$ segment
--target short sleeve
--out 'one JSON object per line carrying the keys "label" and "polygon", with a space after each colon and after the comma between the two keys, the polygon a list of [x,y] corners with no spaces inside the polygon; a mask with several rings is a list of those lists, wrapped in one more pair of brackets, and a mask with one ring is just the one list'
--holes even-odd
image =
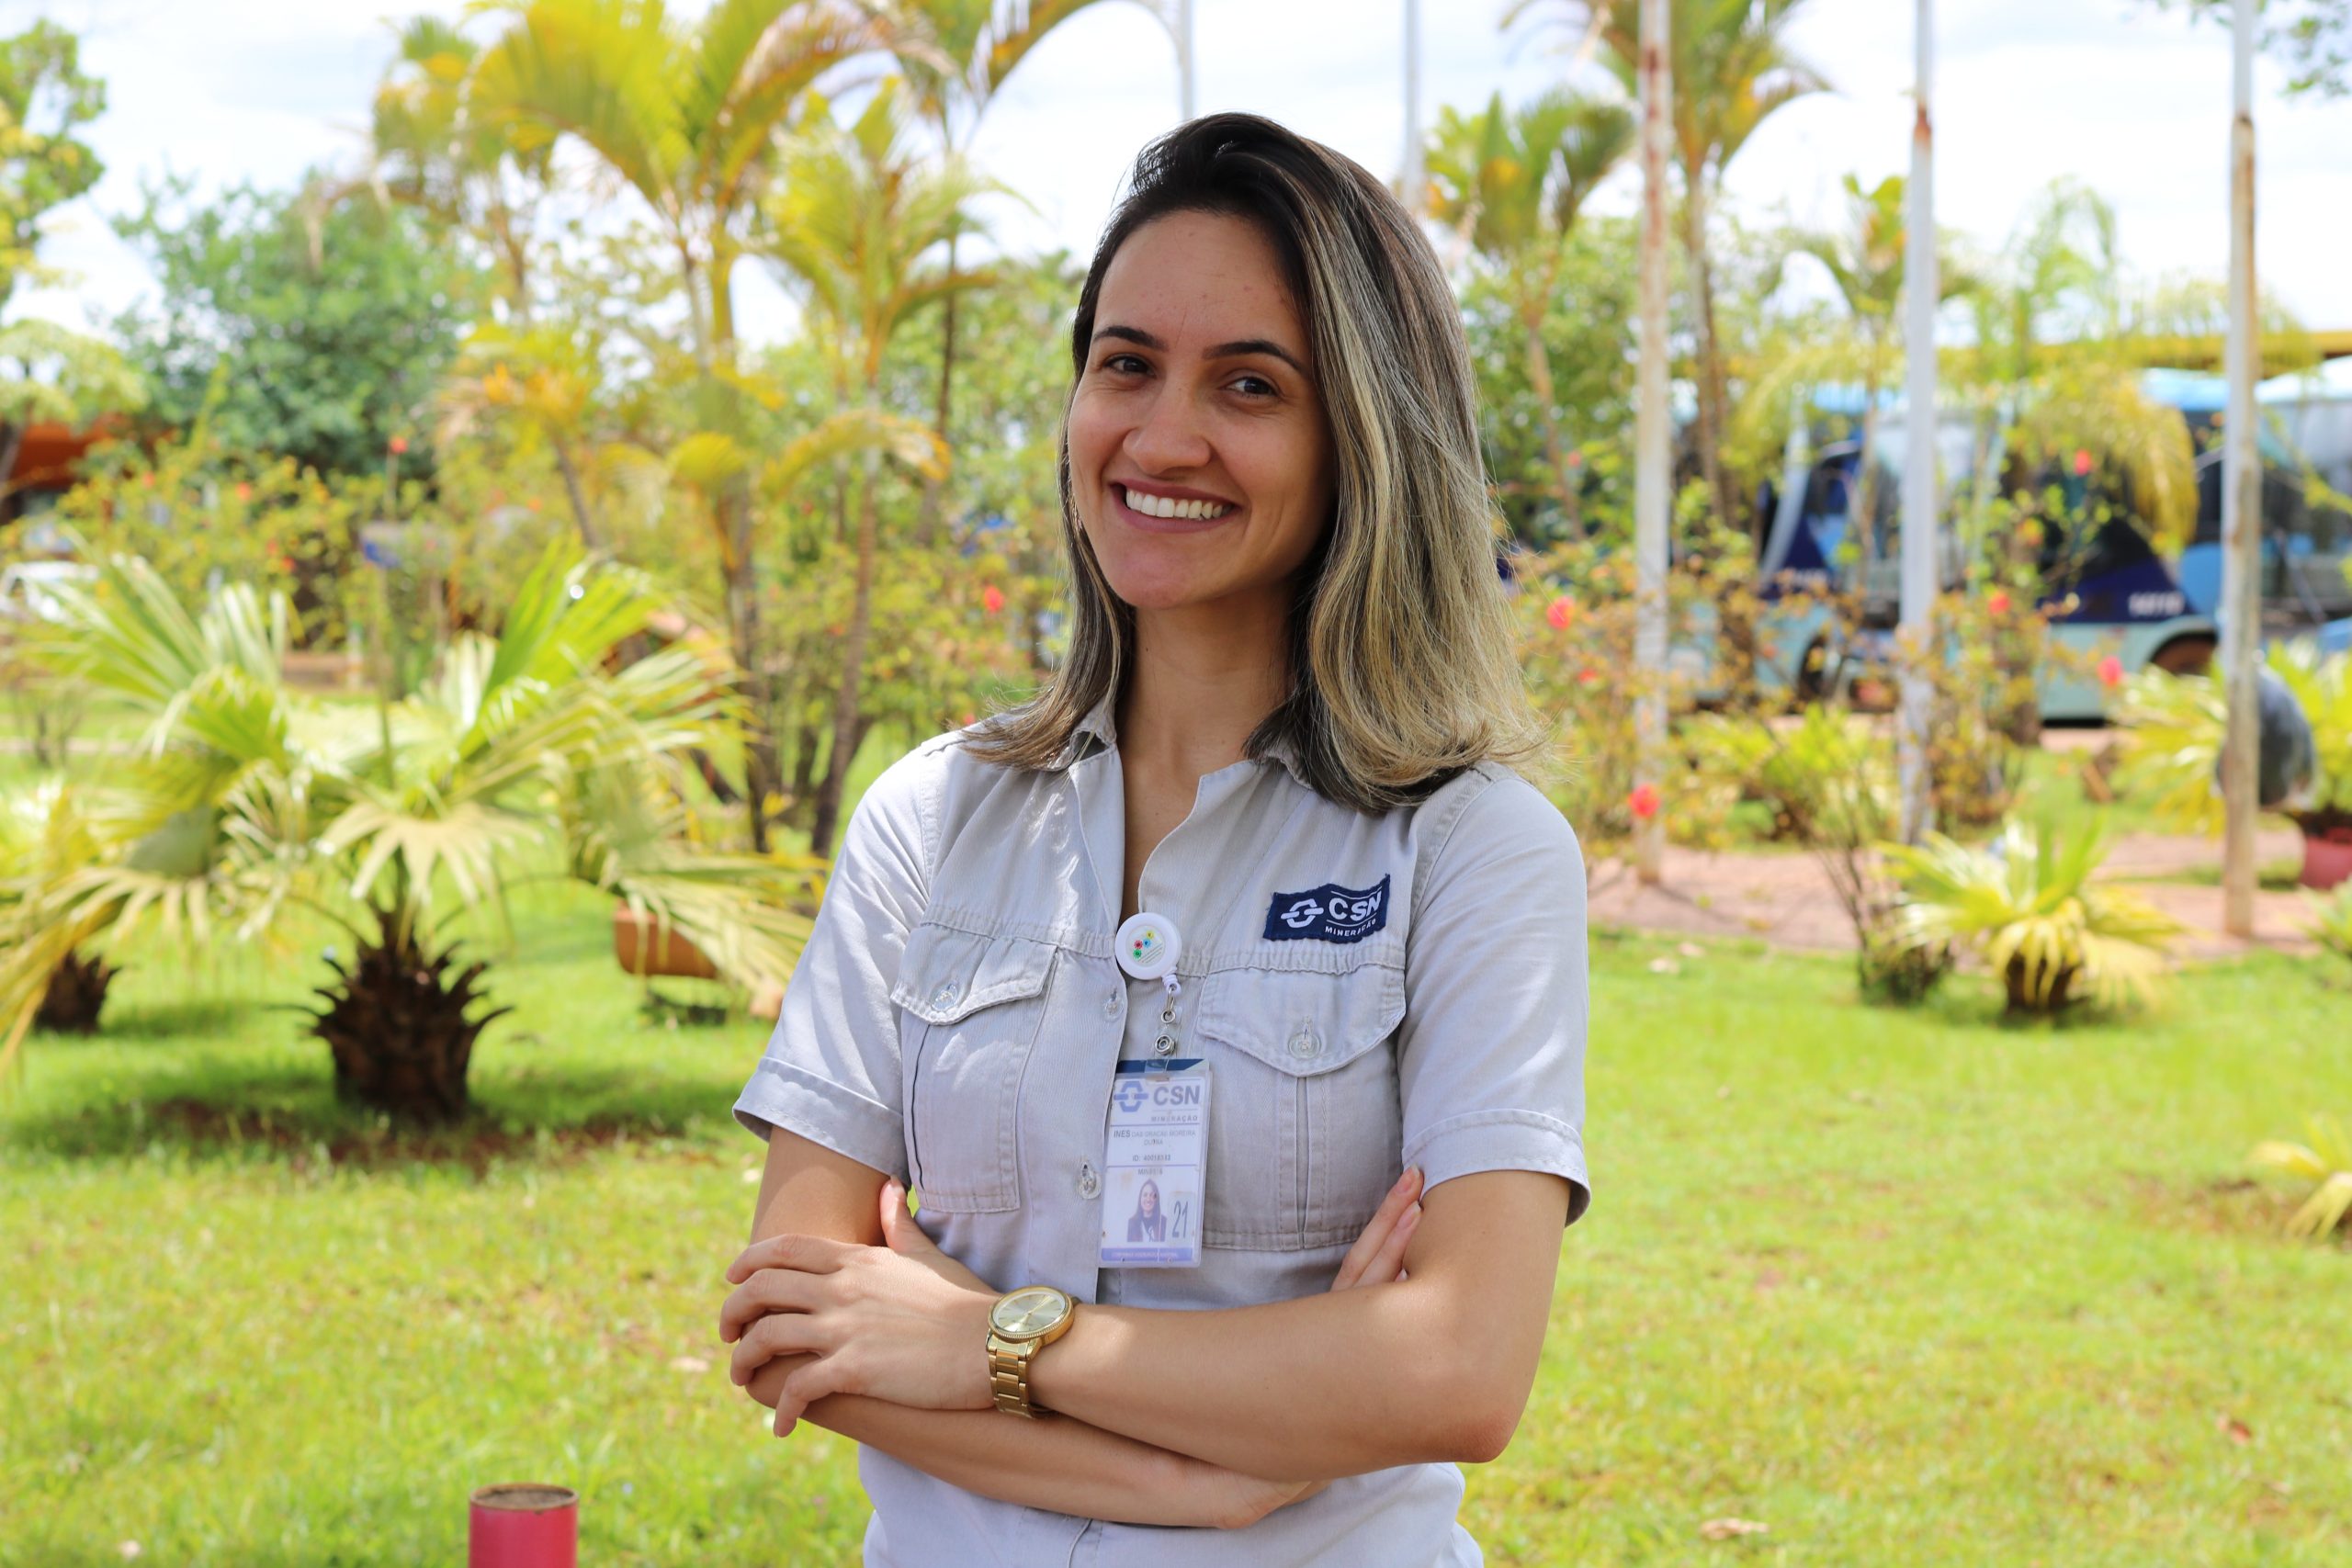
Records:
{"label": "short sleeve", "polygon": [[937,744],[921,749],[887,770],[865,793],[850,818],[809,937],[792,974],[771,1041],[733,1108],[738,1122],[763,1137],[779,1126],[887,1175],[907,1179],[898,1025],[889,998],[909,929],[919,919],[927,897],[933,793],[945,760]]}
{"label": "short sleeve", "polygon": [[1477,1171],[1514,1169],[1555,1173],[1572,1182],[1568,1224],[1582,1216],[1590,1198],[1582,1139],[1584,1063],[1589,1015],[1585,865],[1573,830],[1548,799],[1517,775],[1499,770],[1461,809],[1428,861],[1418,890],[1407,953],[1407,1011],[1400,1026],[1399,1064],[1404,1165],[1421,1167],[1428,1186]]}

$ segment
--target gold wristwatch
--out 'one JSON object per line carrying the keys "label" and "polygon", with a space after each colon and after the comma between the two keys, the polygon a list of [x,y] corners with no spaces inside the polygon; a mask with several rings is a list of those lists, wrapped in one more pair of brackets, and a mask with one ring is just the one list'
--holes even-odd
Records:
{"label": "gold wristwatch", "polygon": [[987,1348],[994,1402],[1000,1411],[1029,1418],[1045,1413],[1031,1401],[1030,1365],[1036,1353],[1067,1332],[1074,1319],[1076,1303],[1067,1293],[1049,1286],[1033,1285],[1012,1291],[999,1299],[990,1309]]}

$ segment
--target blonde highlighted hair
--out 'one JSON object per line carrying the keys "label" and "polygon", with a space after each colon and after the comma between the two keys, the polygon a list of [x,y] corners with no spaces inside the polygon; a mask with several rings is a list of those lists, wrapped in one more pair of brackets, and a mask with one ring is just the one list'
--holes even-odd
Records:
{"label": "blonde highlighted hair", "polygon": [[[1352,160],[1258,116],[1227,112],[1193,120],[1145,147],[1094,254],[1071,328],[1072,395],[1087,364],[1103,277],[1121,243],[1149,221],[1193,210],[1252,221],[1274,247],[1306,324],[1336,462],[1334,517],[1301,573],[1290,618],[1291,690],[1246,743],[1252,758],[1286,744],[1303,779],[1326,797],[1372,814],[1417,799],[1478,761],[1517,761],[1534,751],[1541,734],[1517,665],[1476,424],[1472,366],[1456,305],[1427,239],[1383,184]],[[1134,610],[1113,592],[1080,525],[1072,495],[1066,406],[1058,467],[1065,545],[1072,564],[1073,634],[1067,660],[1033,701],[990,716],[968,743],[978,756],[1015,768],[1060,766],[1078,725],[1122,685],[1135,636]]]}

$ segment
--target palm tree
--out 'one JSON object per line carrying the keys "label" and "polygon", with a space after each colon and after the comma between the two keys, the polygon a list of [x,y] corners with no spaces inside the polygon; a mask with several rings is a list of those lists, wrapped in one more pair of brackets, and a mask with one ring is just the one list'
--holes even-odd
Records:
{"label": "palm tree", "polygon": [[[1699,339],[1698,441],[1702,468],[1718,519],[1728,526],[1736,520],[1739,509],[1720,454],[1729,413],[1729,398],[1716,322],[1713,276],[1705,220],[1729,164],[1772,113],[1801,97],[1827,88],[1826,81],[1787,46],[1784,34],[1806,0],[1669,0],[1669,64],[1673,85],[1673,136],[1686,196],[1683,213],[1685,244],[1692,268]],[[1506,28],[1526,17],[1561,17],[1600,45],[1600,58],[1629,96],[1639,91],[1640,0],[1514,0],[1503,17]]]}
{"label": "palm tree", "polygon": [[[695,438],[741,446],[747,438],[732,284],[755,209],[774,177],[776,134],[817,80],[843,63],[886,51],[921,53],[921,35],[893,21],[889,10],[843,0],[719,0],[695,24],[675,21],[660,0],[517,0],[513,24],[476,67],[473,93],[482,114],[524,122],[578,143],[641,197],[673,252],[694,351]],[[767,844],[766,802],[780,785],[759,618],[749,453],[737,461],[703,465],[721,476],[711,494],[713,522],[719,536],[729,639],[745,677],[752,718],[745,750],[751,829],[755,849]]]}
{"label": "palm tree", "polygon": [[113,557],[92,592],[61,590],[65,619],[60,649],[74,672],[144,716],[138,760],[117,783],[79,804],[95,839],[0,908],[0,1040],[13,1052],[63,957],[102,938],[116,942],[147,921],[193,941],[264,939],[279,911],[299,906],[343,928],[354,941],[353,959],[322,992],[312,1029],[332,1049],[338,1094],[413,1118],[445,1119],[465,1111],[467,1065],[482,1025],[480,961],[460,966],[440,917],[499,901],[516,880],[563,874],[603,889],[700,947],[725,976],[745,985],[781,984],[806,921],[794,904],[806,892],[808,863],[698,851],[688,843],[686,755],[734,733],[729,672],[681,647],[608,672],[606,659],[662,605],[642,574],[582,560],[554,547],[522,584],[499,638],[459,637],[415,694],[369,714],[300,696],[281,678],[290,615],[286,602],[231,584],[192,615],[138,558]]}
{"label": "palm tree", "polygon": [[1506,109],[1498,92],[1476,116],[1442,108],[1426,157],[1431,215],[1508,277],[1514,311],[1525,337],[1529,381],[1541,412],[1545,457],[1572,526],[1578,526],[1576,494],[1558,418],[1550,358],[1543,333],[1570,234],[1589,196],[1633,148],[1636,129],[1631,110],[1620,101],[1554,89],[1516,111]]}
{"label": "palm tree", "polygon": [[[766,203],[762,245],[798,286],[820,333],[839,402],[880,412],[885,359],[892,339],[918,310],[992,280],[989,275],[923,263],[922,257],[975,223],[967,209],[974,197],[997,187],[954,153],[927,163],[908,148],[908,117],[898,83],[886,81],[851,127],[841,127],[820,99],[812,102],[806,124],[786,147],[778,189]],[[810,842],[816,853],[829,852],[859,734],[859,693],[869,628],[877,528],[877,449],[866,450],[855,536],[855,581],[825,777],[815,804]]]}
{"label": "palm tree", "polygon": [[[950,156],[967,155],[985,113],[1012,74],[1049,33],[1101,0],[908,0],[907,10],[928,25],[922,47],[900,51],[899,65],[914,95],[916,108],[937,130],[942,151]],[[943,305],[941,368],[934,426],[944,439],[949,429],[956,345],[957,297],[950,293]],[[927,536],[935,525],[940,495],[936,483],[926,487],[920,531]],[[959,230],[950,230],[946,263],[949,272],[956,270]],[[1130,0],[1168,22],[1168,7],[1159,0]]]}

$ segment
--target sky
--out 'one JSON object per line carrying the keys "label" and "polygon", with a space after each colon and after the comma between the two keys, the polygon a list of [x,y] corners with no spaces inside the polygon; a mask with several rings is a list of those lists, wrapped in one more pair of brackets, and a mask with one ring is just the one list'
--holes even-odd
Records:
{"label": "sky", "polygon": [[[2035,191],[2060,175],[2082,179],[2115,204],[2126,262],[2143,277],[2225,275],[2230,60],[2227,32],[2158,11],[2149,0],[1942,0],[1936,91],[1938,221],[1996,252]],[[119,311],[153,286],[141,262],[108,229],[107,219],[137,209],[141,180],[175,169],[210,188],[243,180],[278,186],[322,161],[351,167],[362,155],[368,101],[390,49],[390,18],[421,9],[456,16],[458,0],[0,0],[0,34],[47,16],[83,34],[85,68],[107,81],[109,111],[86,133],[108,166],[93,195],[59,212],[43,259],[76,276],[73,286],[21,295],[10,310],[85,326]],[[1028,198],[993,207],[995,242],[1016,253],[1059,246],[1088,254],[1136,151],[1179,118],[1179,81],[1169,37],[1141,6],[1114,2],[1085,11],[1038,47],[989,113],[974,150],[983,167]],[[1393,177],[1404,152],[1403,0],[1196,0],[1198,109],[1262,112]],[[1749,220],[1833,226],[1841,216],[1843,175],[1871,181],[1908,167],[1914,8],[1903,0],[1811,0],[1791,34],[1793,48],[1837,88],[1781,110],[1743,150],[1727,176],[1732,203]],[[2257,264],[2264,287],[2313,329],[2352,329],[2352,102],[2283,98],[2278,71],[2257,68]],[[1529,98],[1572,69],[1564,33],[1498,29],[1505,0],[1424,0],[1423,109]],[[788,331],[791,307],[772,282],[752,276],[741,302],[747,336]],[[1631,211],[1636,188],[1628,170],[1596,205]]]}

